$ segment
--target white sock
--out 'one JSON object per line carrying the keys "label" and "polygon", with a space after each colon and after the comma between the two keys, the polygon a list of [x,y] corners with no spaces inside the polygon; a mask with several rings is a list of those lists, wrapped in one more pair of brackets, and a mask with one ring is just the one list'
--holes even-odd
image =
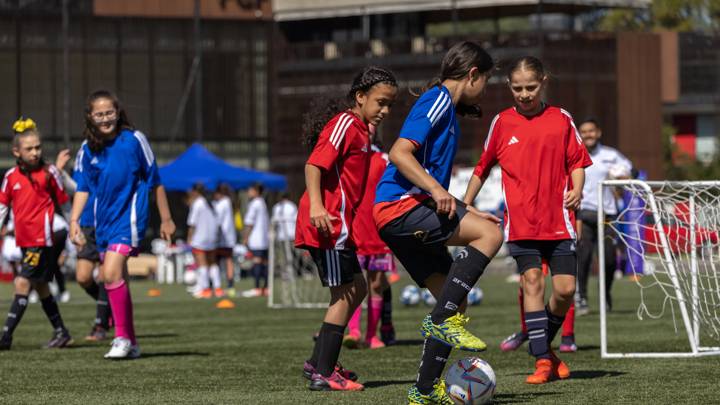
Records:
{"label": "white sock", "polygon": [[208,269],[206,266],[201,266],[197,268],[198,275],[197,282],[197,290],[200,291],[209,288]]}
{"label": "white sock", "polygon": [[214,289],[222,288],[220,272],[220,268],[217,264],[213,264],[212,266],[211,264],[209,271],[213,286]]}

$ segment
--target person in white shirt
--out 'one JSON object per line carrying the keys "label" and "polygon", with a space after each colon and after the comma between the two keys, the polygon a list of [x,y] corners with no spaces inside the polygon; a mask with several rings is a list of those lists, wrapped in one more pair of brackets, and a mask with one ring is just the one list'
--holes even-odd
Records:
{"label": "person in white shirt", "polygon": [[66,287],[66,280],[65,275],[61,269],[65,259],[63,253],[65,249],[69,230],[69,225],[63,216],[55,211],[52,226],[52,239],[51,256],[49,262],[49,266],[51,267],[58,289],[59,301],[63,303],[69,302],[70,298],[70,294]]}
{"label": "person in white shirt", "polygon": [[216,261],[215,250],[218,246],[219,226],[214,212],[205,196],[205,187],[201,184],[196,184],[188,193],[188,202],[190,206],[189,214],[187,219],[189,243],[192,249],[193,256],[197,265],[197,282],[194,294],[195,298],[211,298],[213,292],[210,285],[210,278],[215,289],[215,295],[219,297],[224,295],[220,281],[220,271]]}
{"label": "person in white shirt", "polygon": [[213,206],[220,230],[218,246],[216,250],[216,255],[221,265],[224,264],[226,270],[227,284],[227,289],[226,291],[229,296],[235,296],[234,279],[234,259],[233,250],[237,242],[237,235],[234,220],[234,211],[231,196],[233,192],[229,185],[225,184],[220,184],[213,194]]}
{"label": "person in white shirt", "polygon": [[[595,119],[587,119],[579,125],[579,132],[593,162],[585,171],[585,181],[580,209],[577,216],[578,246],[578,292],[577,315],[586,315],[589,311],[587,288],[594,252],[599,242],[597,238],[598,185],[602,180],[630,178],[632,163],[616,149],[600,144],[602,130]],[[616,254],[611,229],[606,226],[605,231],[606,237],[604,241],[606,291],[609,310],[612,304],[610,293],[616,265]],[[605,215],[608,220],[612,220],[618,214],[614,195],[611,189],[605,188],[602,198]]]}
{"label": "person in white shirt", "polygon": [[271,221],[276,228],[277,232],[276,240],[284,242],[291,241],[292,243],[295,239],[295,228],[298,209],[296,204],[289,199],[289,194],[284,192],[281,196],[281,200],[273,206]]}
{"label": "person in white shirt", "polygon": [[244,292],[242,295],[248,297],[262,295],[266,295],[268,273],[267,264],[269,244],[269,217],[266,204],[262,196],[263,188],[262,184],[255,184],[248,189],[249,202],[245,217],[245,230],[244,243],[252,254],[253,266],[251,271],[255,280],[255,289]]}

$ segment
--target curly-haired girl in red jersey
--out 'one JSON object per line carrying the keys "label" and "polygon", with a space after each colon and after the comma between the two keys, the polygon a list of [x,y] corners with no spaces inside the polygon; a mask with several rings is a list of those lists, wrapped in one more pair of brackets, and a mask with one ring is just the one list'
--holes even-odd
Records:
{"label": "curly-haired girl in red jersey", "polygon": [[17,159],[17,165],[6,172],[0,190],[0,223],[3,223],[11,206],[14,216],[16,243],[22,250],[23,259],[20,272],[14,280],[15,294],[0,340],[0,350],[9,350],[12,343],[12,336],[26,309],[31,289],[35,289],[41,299],[42,307],[54,329],[52,339],[47,343],[47,348],[62,348],[72,343],[72,339],[62,320],[57,303],[48,288],[48,282],[53,278],[53,268],[50,261],[57,258],[53,255],[52,225],[56,205],[63,204],[68,201],[58,169],[51,165],[46,165],[42,158],[42,145],[39,131],[32,119],[20,120],[14,123],[13,154]]}
{"label": "curly-haired girl in red jersey", "polygon": [[[516,105],[501,112],[493,119],[481,158],[470,181],[465,197],[465,203],[474,200],[493,166],[499,163],[503,174],[503,193],[506,205],[505,216],[505,238],[511,254],[516,260],[520,271],[524,298],[525,319],[528,330],[531,354],[536,357],[536,371],[525,380],[531,384],[543,384],[554,378],[568,378],[570,373],[566,365],[554,354],[549,345],[557,333],[573,300],[577,273],[574,211],[579,208],[585,176],[584,168],[592,164],[569,113],[562,109],[542,103],[542,94],[548,80],[540,61],[533,57],[523,57],[511,66],[508,76],[508,83]],[[548,305],[544,305],[545,280],[541,269],[543,259],[548,262],[552,275],[553,292]]]}
{"label": "curly-haired girl in red jersey", "polygon": [[371,155],[368,125],[378,125],[389,113],[397,93],[396,79],[390,71],[376,67],[368,67],[356,76],[347,95],[348,108],[327,107],[323,114],[306,116],[305,142],[313,148],[305,167],[306,191],[300,201],[296,229],[295,247],[308,249],[317,264],[322,284],[330,289],[331,299],[311,357],[304,365],[304,375],[311,380],[310,390],[325,390],[356,391],[365,388],[355,381],[356,375],[336,365],[348,321],[367,293],[366,283],[362,276],[355,250],[353,227],[353,217],[365,190]]}

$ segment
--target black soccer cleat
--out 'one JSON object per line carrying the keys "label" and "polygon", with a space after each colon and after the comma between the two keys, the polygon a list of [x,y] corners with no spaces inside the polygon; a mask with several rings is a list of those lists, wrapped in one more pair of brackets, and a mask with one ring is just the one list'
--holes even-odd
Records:
{"label": "black soccer cleat", "polygon": [[5,350],[10,350],[12,345],[12,336],[7,336],[4,333],[0,339],[0,351]]}
{"label": "black soccer cleat", "polygon": [[55,332],[52,338],[47,344],[44,348],[64,348],[73,344],[73,340],[69,333],[66,329],[62,329],[62,330]]}

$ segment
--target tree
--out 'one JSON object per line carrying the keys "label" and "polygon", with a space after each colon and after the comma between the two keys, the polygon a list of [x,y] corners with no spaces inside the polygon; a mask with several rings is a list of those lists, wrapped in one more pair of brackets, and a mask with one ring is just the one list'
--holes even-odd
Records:
{"label": "tree", "polygon": [[652,0],[651,6],[647,9],[617,9],[608,11],[601,20],[599,26],[602,31],[639,31],[662,30],[685,31],[720,31],[720,0]]}

